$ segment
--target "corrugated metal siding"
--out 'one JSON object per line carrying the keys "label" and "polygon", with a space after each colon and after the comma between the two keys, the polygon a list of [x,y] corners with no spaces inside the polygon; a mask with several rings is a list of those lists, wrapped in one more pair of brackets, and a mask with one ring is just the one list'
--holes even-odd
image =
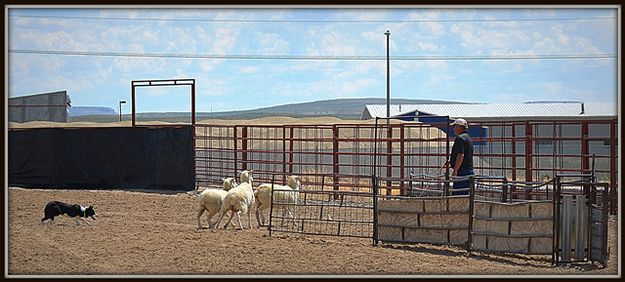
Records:
{"label": "corrugated metal siding", "polygon": [[[571,118],[616,117],[617,113],[616,105],[611,103],[584,103],[584,114],[581,114],[582,110],[580,103],[529,103],[525,104],[438,104],[406,105],[391,105],[391,116],[405,115],[416,111],[441,116],[449,116],[455,118],[465,118],[469,119],[484,118],[520,118],[533,117],[556,118]],[[386,105],[366,105],[365,110],[372,117],[386,117]],[[363,117],[368,116],[363,113]]]}

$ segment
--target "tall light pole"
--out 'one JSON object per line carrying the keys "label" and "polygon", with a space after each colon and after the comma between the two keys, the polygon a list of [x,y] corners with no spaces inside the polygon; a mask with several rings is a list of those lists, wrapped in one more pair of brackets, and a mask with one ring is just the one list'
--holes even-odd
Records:
{"label": "tall light pole", "polygon": [[122,119],[122,104],[125,104],[126,102],[125,100],[121,100],[120,102],[119,100],[119,120],[121,123]]}
{"label": "tall light pole", "polygon": [[[386,163],[390,165],[392,162],[392,144],[390,140],[392,133],[392,129],[390,125],[390,66],[390,61],[389,54],[390,47],[389,43],[390,33],[388,29],[384,34],[386,35],[387,51],[387,117],[386,121],[387,127],[387,135],[386,135],[388,139],[387,144],[387,161]],[[387,167],[387,177],[392,177],[392,169],[389,167]],[[387,183],[387,193],[390,193],[390,188],[392,184],[390,180]]]}
{"label": "tall light pole", "polygon": [[389,44],[390,33],[388,29],[384,34],[386,35],[387,53],[387,118],[391,117],[390,116],[390,68],[389,49],[390,51]]}

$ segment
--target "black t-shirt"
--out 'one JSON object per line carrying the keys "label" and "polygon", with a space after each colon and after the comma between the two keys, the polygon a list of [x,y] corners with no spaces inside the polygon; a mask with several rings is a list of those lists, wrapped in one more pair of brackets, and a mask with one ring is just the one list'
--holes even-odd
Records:
{"label": "black t-shirt", "polygon": [[467,132],[464,132],[458,135],[457,135],[454,141],[453,148],[452,146],[450,165],[452,169],[455,165],[458,153],[464,154],[463,161],[459,169],[473,168],[473,144],[471,139]]}

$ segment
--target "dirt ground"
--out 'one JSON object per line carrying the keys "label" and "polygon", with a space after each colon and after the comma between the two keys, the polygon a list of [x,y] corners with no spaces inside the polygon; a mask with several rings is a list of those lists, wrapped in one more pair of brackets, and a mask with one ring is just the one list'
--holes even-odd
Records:
{"label": "dirt ground", "polygon": [[[373,246],[370,239],[315,236],[275,233],[270,238],[266,229],[227,230],[197,229],[195,220],[197,197],[187,193],[152,193],[121,191],[65,190],[53,190],[9,188],[9,224],[8,273],[12,275],[89,274],[148,274],[221,275],[227,274],[246,275],[264,274],[279,275],[301,274],[314,275],[476,275],[613,275],[617,275],[617,239],[616,218],[611,218],[609,234],[610,257],[607,268],[601,269],[591,265],[579,267],[551,267],[550,256],[534,257],[529,260],[527,256],[486,254],[477,252],[470,256],[465,256],[465,250],[455,247],[423,244],[411,245],[385,245]],[[93,203],[98,217],[91,225],[77,224],[67,218],[59,218],[52,224],[40,224],[45,204],[52,199],[85,205]]]}

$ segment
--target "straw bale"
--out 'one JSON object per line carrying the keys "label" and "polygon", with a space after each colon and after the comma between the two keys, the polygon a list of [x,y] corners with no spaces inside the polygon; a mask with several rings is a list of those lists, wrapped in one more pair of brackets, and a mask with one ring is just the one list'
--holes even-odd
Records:
{"label": "straw bale", "polygon": [[531,211],[531,217],[534,218],[552,218],[553,216],[553,204],[551,203],[530,203]]}
{"label": "straw bale", "polygon": [[472,244],[471,248],[477,250],[482,250],[482,251],[486,250],[486,240],[487,236],[483,235],[475,235],[475,233],[472,237]]}
{"label": "straw bale", "polygon": [[402,228],[398,227],[387,227],[379,226],[378,229],[378,236],[381,241],[392,241],[401,242],[402,240]]}
{"label": "straw bale", "polygon": [[455,245],[464,245],[468,240],[468,230],[449,230],[449,236],[450,242],[448,243]]}
{"label": "straw bale", "polygon": [[448,198],[448,207],[449,211],[454,212],[468,212],[469,208],[469,198],[465,197],[461,198],[451,197],[453,198]]}
{"label": "straw bale", "polygon": [[552,234],[553,226],[552,220],[534,220],[532,221],[512,221],[510,230],[510,234],[517,235],[533,235]]}
{"label": "straw bale", "polygon": [[406,241],[410,242],[421,243],[439,243],[437,244],[447,243],[447,230],[437,230],[421,229],[417,229],[407,228],[405,231],[405,237]]}
{"label": "straw bale", "polygon": [[474,215],[477,217],[490,217],[490,206],[493,204],[487,203],[475,203],[474,206]]}
{"label": "straw bale", "polygon": [[475,219],[473,222],[473,232],[479,232],[499,234],[505,235],[508,234],[509,221],[503,221],[483,220]]}
{"label": "straw bale", "polygon": [[504,219],[511,218],[529,218],[529,204],[493,204],[491,218],[500,218]]}
{"label": "straw bale", "polygon": [[549,254],[552,252],[552,248],[553,240],[550,238],[531,238],[530,245],[530,253],[535,254]]}
{"label": "straw bale", "polygon": [[425,212],[442,212],[446,210],[446,199],[442,198],[440,199],[428,199],[424,200]]}
{"label": "straw bale", "polygon": [[423,211],[423,200],[415,199],[382,199],[378,201],[378,209],[388,211],[416,212],[420,212]]}
{"label": "straw bale", "polygon": [[504,237],[488,236],[488,250],[499,252],[505,252],[524,253],[528,252],[529,238],[518,238]]}
{"label": "straw bale", "polygon": [[417,226],[417,214],[402,213],[384,212],[379,212],[378,217],[378,224],[384,225],[405,226]]}
{"label": "straw bale", "polygon": [[441,227],[445,226],[442,217],[444,217],[440,214],[420,214],[419,216],[419,220],[420,226],[425,227]]}
{"label": "straw bale", "polygon": [[441,222],[443,227],[449,227],[454,228],[459,227],[468,228],[469,222],[469,215],[467,214],[444,214],[440,216],[442,220]]}

